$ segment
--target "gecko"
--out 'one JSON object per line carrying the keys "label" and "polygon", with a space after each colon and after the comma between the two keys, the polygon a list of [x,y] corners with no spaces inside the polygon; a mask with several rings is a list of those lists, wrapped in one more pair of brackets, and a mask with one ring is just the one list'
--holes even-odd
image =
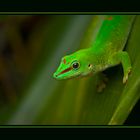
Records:
{"label": "gecko", "polygon": [[90,47],[79,50],[71,54],[62,57],[60,64],[56,71],[55,73],[54,71],[53,77],[58,80],[69,79],[77,77],[81,77],[90,75],[94,75],[99,72],[101,72],[109,68],[117,65],[122,64],[123,70],[123,78],[122,82],[125,84],[127,81],[132,68],[131,63],[131,61],[128,52],[124,51],[124,48],[130,34],[135,17],[134,15],[104,15],[104,17],[103,21],[94,41],[92,42],[91,43]]}

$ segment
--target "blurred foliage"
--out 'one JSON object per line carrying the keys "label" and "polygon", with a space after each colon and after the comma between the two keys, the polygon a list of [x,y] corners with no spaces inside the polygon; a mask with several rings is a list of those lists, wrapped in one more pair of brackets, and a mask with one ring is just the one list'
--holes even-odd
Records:
{"label": "blurred foliage", "polygon": [[139,98],[139,89],[140,85],[139,72],[140,60],[139,56],[140,28],[139,26],[140,22],[140,16],[137,17],[127,44],[126,49],[130,55],[132,61],[133,69],[127,84],[123,86],[122,81],[123,74],[121,66],[116,66],[105,71],[109,79],[107,86],[101,94],[96,91],[96,86],[99,80],[100,75],[96,75],[92,77],[87,77],[61,81],[57,81],[51,76],[56,69],[62,56],[72,53],[81,48],[89,47],[91,40],[94,40],[96,35],[100,29],[102,17],[94,15],[16,15],[1,15],[0,18],[0,90],[0,124],[36,124],[51,125],[86,124],[92,125],[123,124]]}

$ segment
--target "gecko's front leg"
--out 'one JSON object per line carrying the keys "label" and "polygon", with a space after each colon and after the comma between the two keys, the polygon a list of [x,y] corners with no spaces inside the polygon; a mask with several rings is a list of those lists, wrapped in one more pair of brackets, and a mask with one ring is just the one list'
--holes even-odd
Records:
{"label": "gecko's front leg", "polygon": [[119,51],[121,52],[116,53],[111,59],[112,66],[113,65],[121,63],[123,67],[124,76],[123,79],[123,83],[125,84],[127,82],[129,74],[130,74],[132,68],[131,65],[130,59],[128,53],[124,51]]}

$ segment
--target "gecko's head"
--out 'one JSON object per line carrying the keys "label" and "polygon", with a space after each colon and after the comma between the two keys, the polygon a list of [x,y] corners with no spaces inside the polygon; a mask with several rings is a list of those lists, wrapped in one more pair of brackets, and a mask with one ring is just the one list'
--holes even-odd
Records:
{"label": "gecko's head", "polygon": [[61,61],[61,62],[58,68],[54,74],[53,75],[54,78],[59,80],[64,79],[68,79],[80,76],[85,76],[91,73],[92,72],[92,68],[93,68],[91,63],[89,62],[88,58],[88,54],[84,53],[86,52],[80,51],[75,53],[74,53],[70,55],[68,55],[62,58]]}

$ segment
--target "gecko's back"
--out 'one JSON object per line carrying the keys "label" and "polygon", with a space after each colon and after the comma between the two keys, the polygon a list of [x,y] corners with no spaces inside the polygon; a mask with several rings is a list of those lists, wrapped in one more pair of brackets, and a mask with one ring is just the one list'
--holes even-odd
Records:
{"label": "gecko's back", "polygon": [[107,16],[103,16],[104,20],[98,34],[97,35],[94,43],[92,43],[92,46],[91,46],[94,51],[98,51],[104,50],[108,51],[108,50],[112,52],[116,51],[123,50],[123,49],[125,45],[129,34],[131,30],[132,24],[134,20],[135,16],[131,15],[109,15]]}

